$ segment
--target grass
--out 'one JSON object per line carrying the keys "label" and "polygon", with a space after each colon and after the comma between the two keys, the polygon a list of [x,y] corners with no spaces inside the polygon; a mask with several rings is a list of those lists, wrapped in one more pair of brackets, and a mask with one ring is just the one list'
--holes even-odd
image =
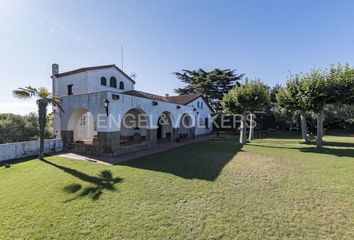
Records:
{"label": "grass", "polygon": [[298,136],[281,133],[277,133],[269,138],[256,140],[242,148],[236,143],[236,139],[224,139],[201,142],[181,147],[176,149],[127,162],[123,165],[109,166],[55,157],[49,157],[42,161],[36,159],[14,163],[10,168],[0,167],[0,239],[237,239],[354,239],[354,137],[332,136],[324,138],[328,145],[322,150],[316,150],[313,145],[299,144]]}

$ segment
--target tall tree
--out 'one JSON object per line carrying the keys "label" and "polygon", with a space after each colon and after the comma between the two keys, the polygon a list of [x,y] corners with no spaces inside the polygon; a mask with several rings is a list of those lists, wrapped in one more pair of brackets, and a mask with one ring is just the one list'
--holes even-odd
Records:
{"label": "tall tree", "polygon": [[323,135],[324,109],[326,105],[331,104],[341,105],[346,104],[353,105],[354,101],[354,69],[349,66],[349,64],[343,65],[339,64],[336,66],[332,65],[329,70],[324,71],[322,70],[312,70],[308,75],[308,89],[311,90],[307,92],[308,103],[313,111],[317,113],[317,140],[316,145],[318,148],[322,147],[323,143],[322,139]]}
{"label": "tall tree", "polygon": [[269,102],[270,98],[268,87],[258,80],[251,80],[253,81],[248,81],[243,85],[236,87],[232,89],[223,97],[222,102],[223,107],[229,112],[233,114],[241,114],[240,141],[241,145],[246,143],[246,112],[250,112],[250,131],[249,140],[253,140],[253,135],[255,124],[253,117],[255,111],[259,110],[263,110]]}
{"label": "tall tree", "polygon": [[307,135],[306,112],[309,111],[306,101],[303,96],[303,90],[301,86],[303,84],[304,74],[297,74],[295,75],[291,75],[288,80],[285,87],[278,89],[276,95],[276,99],[279,106],[291,112],[295,112],[299,111],[300,113],[301,123],[302,137],[303,143],[308,141]]}
{"label": "tall tree", "polygon": [[29,86],[22,88],[17,88],[19,89],[13,91],[14,96],[21,99],[26,99],[35,98],[38,109],[38,114],[39,134],[40,144],[39,155],[39,159],[43,159],[44,157],[44,147],[45,129],[47,122],[47,108],[49,104],[60,107],[60,102],[61,102],[59,98],[54,96],[45,88],[44,87],[36,88]]}
{"label": "tall tree", "polygon": [[350,68],[349,64],[343,65],[339,64],[337,65],[331,65],[328,75],[328,87],[331,92],[330,97],[327,102],[334,104],[342,104],[353,105],[354,101],[354,68]]}
{"label": "tall tree", "polygon": [[[288,81],[285,88],[278,92],[277,97],[279,105],[284,107],[291,111],[299,110],[303,113],[307,111],[316,113],[317,117],[317,133],[316,144],[317,148],[321,148],[323,144],[323,134],[324,110],[327,104],[331,104],[344,105],[342,104],[352,105],[354,100],[354,69],[347,64],[343,66],[339,64],[336,66],[332,65],[329,70],[313,69],[308,73],[295,75],[295,77]],[[303,132],[303,139],[304,137],[304,130]]]}
{"label": "tall tree", "polygon": [[255,111],[260,111],[264,110],[267,105],[270,101],[270,95],[269,88],[263,83],[259,80],[251,80],[253,81],[249,81],[244,85],[247,91],[248,98],[250,99],[250,102],[248,106],[248,110],[250,113],[250,123],[249,136],[248,140],[250,141],[254,139],[254,130],[256,126],[256,122],[254,118],[255,116]]}
{"label": "tall tree", "polygon": [[326,104],[330,101],[331,97],[331,90],[329,87],[328,76],[326,72],[320,69],[313,69],[308,73],[304,75],[304,78],[300,86],[301,88],[301,95],[302,101],[306,108],[307,109],[316,113],[317,113],[317,133],[316,144],[317,148],[321,148],[323,145],[323,136],[324,108]]}
{"label": "tall tree", "polygon": [[187,86],[175,89],[176,93],[181,95],[190,94],[203,94],[207,98],[209,102],[213,107],[218,108],[219,103],[223,96],[227,93],[236,85],[240,85],[240,81],[244,78],[244,74],[237,74],[236,70],[224,69],[215,69],[209,72],[202,69],[196,70],[183,70],[180,72],[173,73]]}

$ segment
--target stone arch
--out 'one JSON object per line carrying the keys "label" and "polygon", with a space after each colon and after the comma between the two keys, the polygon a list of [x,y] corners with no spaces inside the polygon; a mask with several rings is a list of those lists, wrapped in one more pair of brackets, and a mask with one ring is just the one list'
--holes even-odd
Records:
{"label": "stone arch", "polygon": [[157,122],[157,139],[163,139],[171,141],[173,132],[174,120],[173,115],[168,111],[163,111],[159,116]]}
{"label": "stone arch", "polygon": [[185,113],[181,115],[181,116],[178,123],[179,129],[179,137],[183,139],[184,138],[194,138],[195,134],[195,120],[194,116],[190,113]]}
{"label": "stone arch", "polygon": [[76,142],[89,143],[93,143],[93,140],[97,134],[96,125],[96,120],[94,116],[88,109],[84,108],[79,108],[72,112],[68,121],[67,128],[68,130],[73,132],[73,141]]}
{"label": "stone arch", "polygon": [[147,141],[149,121],[149,118],[145,111],[140,108],[132,108],[127,111],[122,117],[120,123],[121,144],[128,143],[136,143],[144,141]]}

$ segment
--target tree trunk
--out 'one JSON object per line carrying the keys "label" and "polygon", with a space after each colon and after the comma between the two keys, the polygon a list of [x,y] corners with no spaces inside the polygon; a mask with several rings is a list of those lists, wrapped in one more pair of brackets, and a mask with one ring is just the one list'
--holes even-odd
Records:
{"label": "tree trunk", "polygon": [[254,115],[251,111],[250,116],[250,123],[249,136],[248,140],[250,141],[254,139],[254,130],[255,126],[254,121]]}
{"label": "tree trunk", "polygon": [[240,137],[239,141],[241,145],[242,143],[242,145],[246,143],[246,114],[242,114],[241,120],[240,133]]}
{"label": "tree trunk", "polygon": [[301,119],[301,123],[302,139],[304,143],[307,143],[308,142],[307,133],[307,127],[306,118],[306,114],[305,112],[301,112],[301,116],[300,114]]}
{"label": "tree trunk", "polygon": [[47,121],[47,106],[48,104],[46,100],[40,99],[38,101],[37,99],[38,110],[38,114],[39,132],[39,140],[40,144],[39,153],[39,159],[44,159],[44,149],[45,129]]}
{"label": "tree trunk", "polygon": [[321,110],[317,115],[317,132],[316,147],[318,148],[322,148],[323,144],[323,128],[324,114],[324,110]]}

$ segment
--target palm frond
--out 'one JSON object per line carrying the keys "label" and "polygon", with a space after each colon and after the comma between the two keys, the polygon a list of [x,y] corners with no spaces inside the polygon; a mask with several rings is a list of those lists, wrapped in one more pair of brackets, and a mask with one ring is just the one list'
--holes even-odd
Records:
{"label": "palm frond", "polygon": [[13,90],[13,95],[18,98],[24,99],[31,98],[31,94],[26,91],[25,91],[18,89],[17,90]]}
{"label": "palm frond", "polygon": [[19,88],[13,91],[13,95],[16,97],[24,99],[27,99],[32,97],[36,95],[37,93],[37,89],[30,86],[26,86],[28,87],[20,88]]}
{"label": "palm frond", "polygon": [[47,88],[43,87],[39,87],[41,88],[38,88],[38,96],[41,98],[49,98],[51,97],[51,93],[49,92]]}

